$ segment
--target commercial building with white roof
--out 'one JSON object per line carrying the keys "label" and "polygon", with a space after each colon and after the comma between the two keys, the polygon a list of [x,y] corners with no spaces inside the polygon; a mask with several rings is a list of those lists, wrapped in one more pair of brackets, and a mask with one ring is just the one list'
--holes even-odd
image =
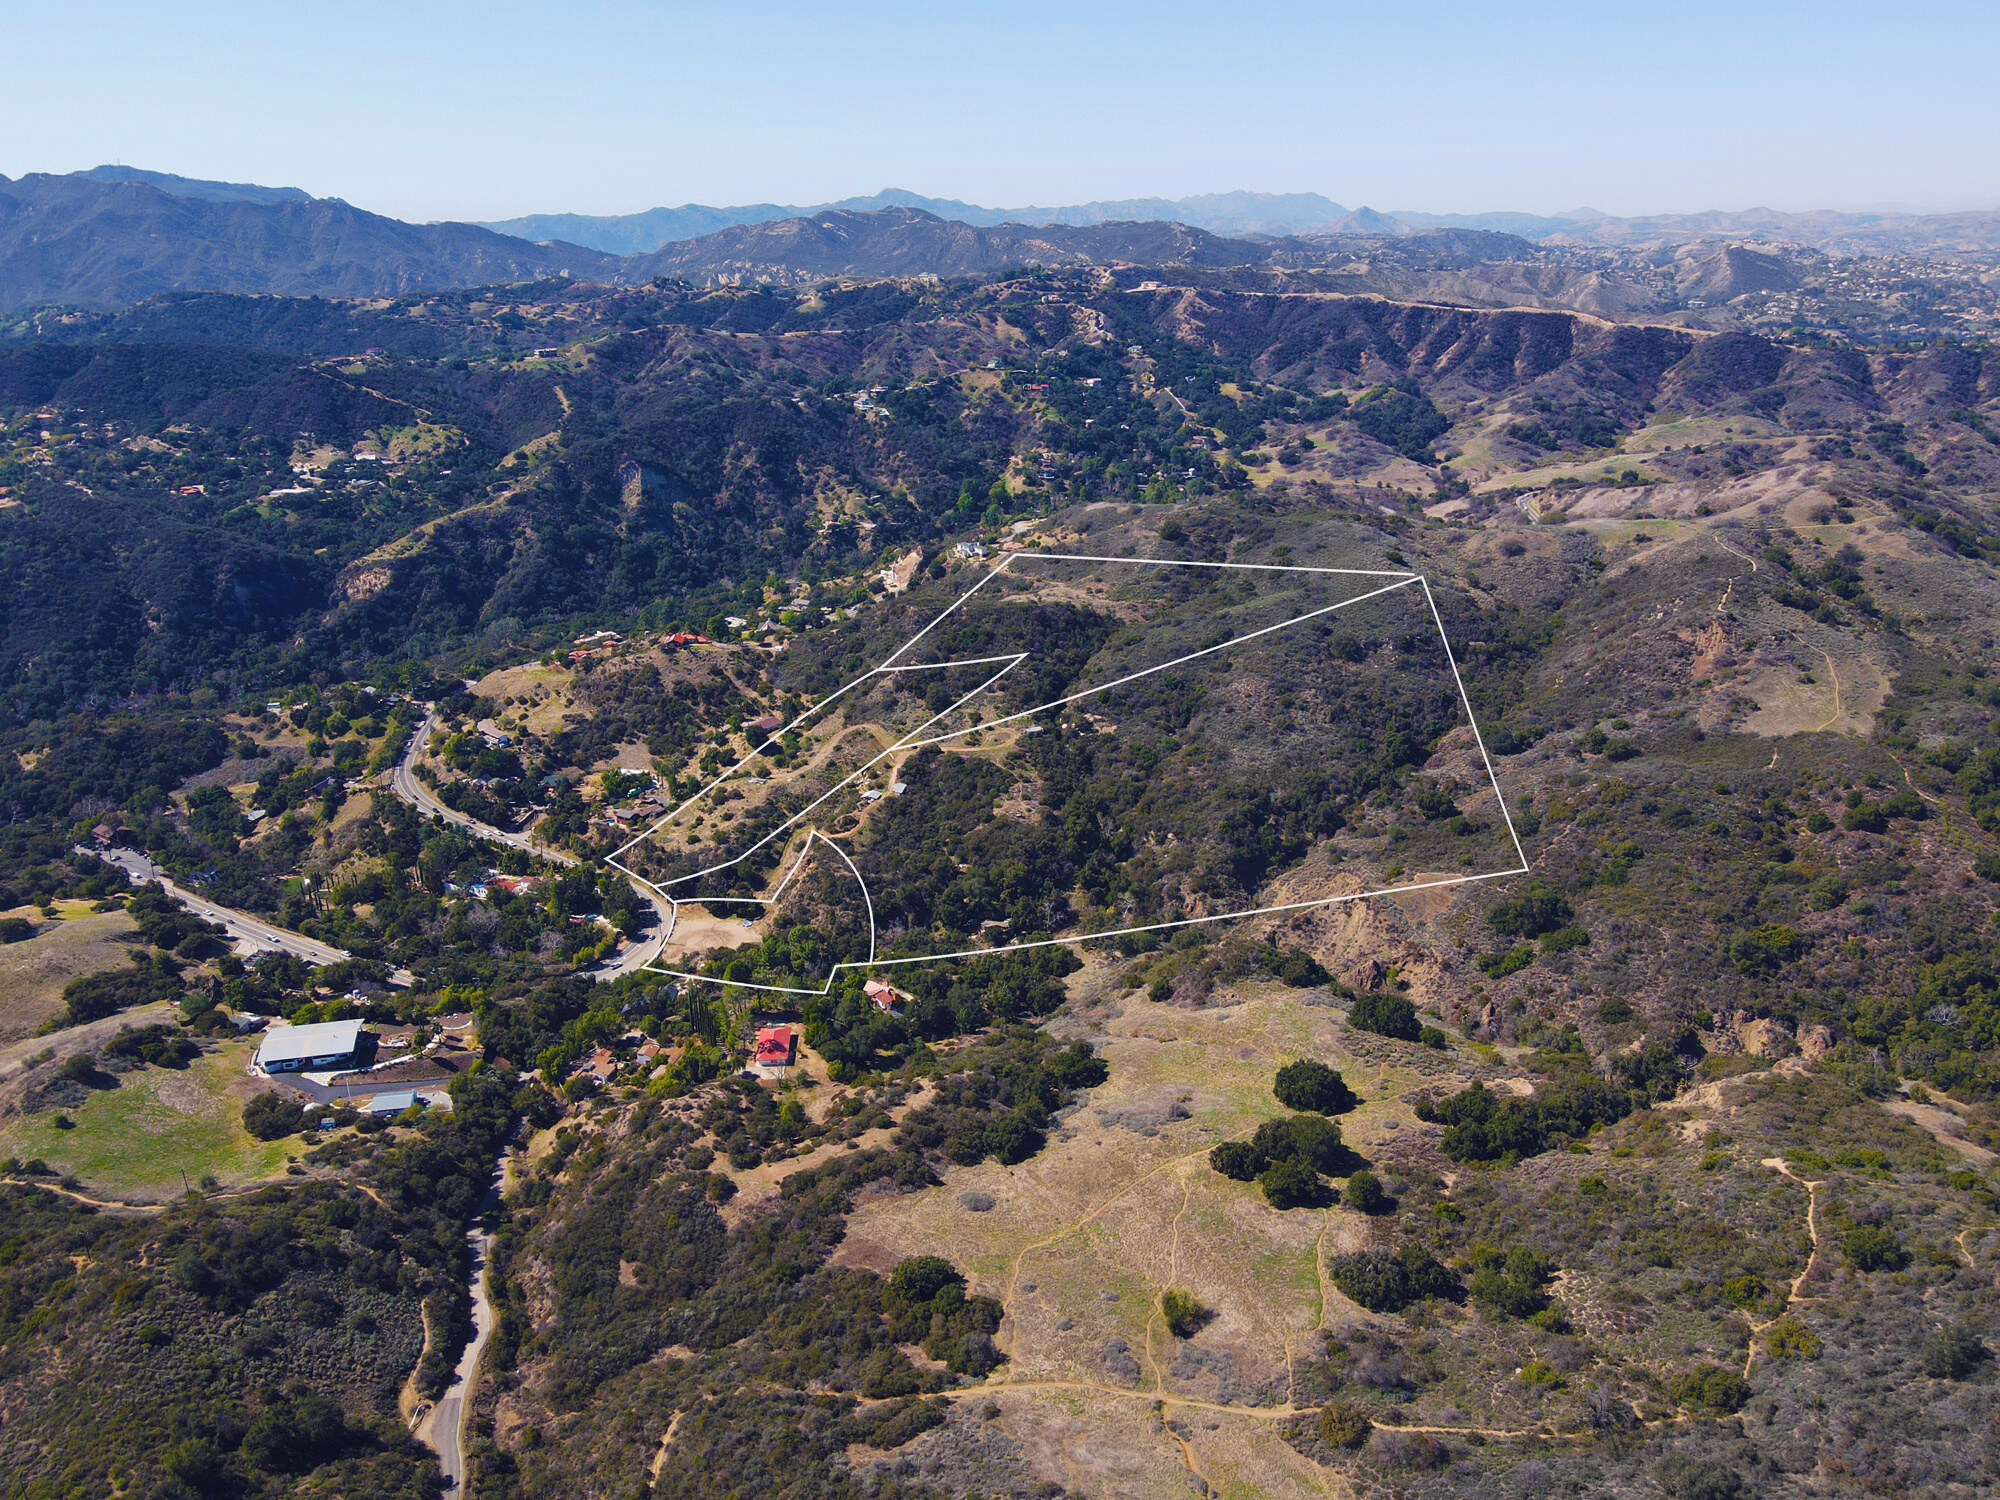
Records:
{"label": "commercial building with white roof", "polygon": [[307,1071],[339,1066],[351,1062],[358,1045],[363,1023],[356,1019],[305,1025],[275,1027],[266,1032],[257,1052],[256,1066],[264,1072]]}

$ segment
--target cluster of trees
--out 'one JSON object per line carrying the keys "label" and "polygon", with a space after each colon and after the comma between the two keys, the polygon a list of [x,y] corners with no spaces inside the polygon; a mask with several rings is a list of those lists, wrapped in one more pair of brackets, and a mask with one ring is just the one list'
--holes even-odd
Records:
{"label": "cluster of trees", "polygon": [[1347,1023],[1356,1029],[1437,1049],[1445,1047],[1448,1039],[1442,1030],[1422,1024],[1413,1003],[1406,996],[1386,991],[1369,991],[1352,998]]}
{"label": "cluster of trees", "polygon": [[1579,1068],[1549,1078],[1532,1097],[1496,1094],[1476,1080],[1468,1089],[1439,1100],[1420,1099],[1414,1108],[1419,1119],[1446,1125],[1441,1148],[1456,1161],[1510,1163],[1585,1137],[1592,1129],[1621,1119],[1633,1108],[1628,1094]]}
{"label": "cluster of trees", "polygon": [[1372,1312],[1395,1313],[1430,1297],[1449,1302],[1463,1301],[1465,1289],[1457,1276],[1418,1245],[1408,1244],[1395,1251],[1363,1251],[1328,1258],[1328,1276],[1345,1296]]}
{"label": "cluster of trees", "polygon": [[[1337,1071],[1314,1059],[1298,1059],[1279,1068],[1272,1090],[1280,1103],[1303,1112],[1262,1123],[1248,1141],[1224,1141],[1210,1150],[1210,1167],[1235,1181],[1256,1181],[1273,1207],[1284,1209],[1325,1201],[1329,1196],[1320,1175],[1340,1175],[1343,1168],[1359,1161],[1343,1143],[1339,1126],[1323,1116],[1350,1110],[1360,1102]],[[1364,1195],[1375,1200],[1364,1185]]]}
{"label": "cluster of trees", "polygon": [[989,1033],[978,1046],[954,1055],[934,1081],[935,1097],[906,1116],[896,1135],[899,1143],[915,1151],[938,1152],[959,1165],[972,1165],[991,1156],[1005,1165],[1014,1165],[1040,1152],[1049,1119],[1076,1091],[1093,1087],[1108,1076],[1107,1066],[1081,1040],[1061,1048],[1032,1028],[1013,1025]]}

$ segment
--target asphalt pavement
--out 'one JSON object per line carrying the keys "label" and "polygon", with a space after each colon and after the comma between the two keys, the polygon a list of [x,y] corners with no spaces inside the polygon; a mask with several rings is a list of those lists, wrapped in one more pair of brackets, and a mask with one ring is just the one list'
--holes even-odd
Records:
{"label": "asphalt pavement", "polygon": [[178,886],[142,852],[124,849],[101,849],[79,845],[75,852],[94,856],[120,866],[134,885],[156,880],[162,888],[195,915],[222,926],[239,945],[248,945],[251,951],[283,951],[295,955],[316,966],[330,965],[352,957],[350,953],[273,925],[247,913],[220,906]]}
{"label": "asphalt pavement", "polygon": [[[426,816],[435,817],[484,839],[571,867],[583,862],[576,856],[535,843],[528,834],[509,832],[480,822],[445,806],[415,774],[415,767],[436,727],[437,714],[432,708],[412,734],[391,775],[391,790]],[[598,982],[608,982],[638,970],[658,954],[673,923],[673,906],[637,882],[633,882],[636,893],[654,908],[654,933],[638,942],[628,940],[618,953],[587,971]]]}
{"label": "asphalt pavement", "polygon": [[[475,1333],[462,1352],[446,1392],[420,1424],[416,1435],[434,1449],[445,1484],[444,1500],[457,1500],[463,1489],[463,1460],[464,1396],[495,1325],[487,1269],[493,1238],[477,1221],[466,1235],[472,1258],[469,1288]],[[500,1178],[489,1190],[485,1207],[490,1208],[498,1199],[506,1181],[506,1159],[503,1152]]]}
{"label": "asphalt pavement", "polygon": [[415,767],[436,727],[436,713],[433,708],[414,731],[392,774],[392,791],[425,814],[475,834],[482,838],[537,855],[563,865],[575,866],[581,860],[566,852],[539,846],[526,834],[508,832],[475,820],[444,805],[415,774]]}

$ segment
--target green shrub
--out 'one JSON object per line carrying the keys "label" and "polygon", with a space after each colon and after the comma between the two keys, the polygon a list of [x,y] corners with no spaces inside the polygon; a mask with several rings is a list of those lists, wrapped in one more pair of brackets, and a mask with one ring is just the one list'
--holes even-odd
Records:
{"label": "green shrub", "polygon": [[67,1081],[88,1084],[97,1078],[97,1070],[91,1057],[87,1054],[80,1053],[72,1055],[65,1059],[58,1069],[58,1076]]}
{"label": "green shrub", "polygon": [[1712,1460],[1698,1459],[1686,1454],[1672,1453],[1660,1461],[1654,1472],[1662,1490],[1672,1500],[1737,1500],[1743,1493],[1742,1479],[1736,1471],[1724,1464]]}
{"label": "green shrub", "polygon": [[1553,932],[1569,925],[1573,919],[1573,911],[1565,898],[1542,882],[1530,882],[1516,898],[1498,904],[1487,912],[1487,920],[1493,931],[1502,935],[1527,939]]}
{"label": "green shrub", "polygon": [[1589,932],[1580,925],[1572,924],[1542,935],[1539,945],[1543,953],[1553,954],[1588,946],[1590,942]]}
{"label": "green shrub", "polygon": [[1721,1288],[1724,1299],[1733,1307],[1741,1309],[1751,1307],[1763,1301],[1769,1290],[1762,1278],[1753,1273],[1747,1273],[1725,1279]]}
{"label": "green shrub", "polygon": [[1287,986],[1295,988],[1309,988],[1329,984],[1331,977],[1322,965],[1308,953],[1298,949],[1285,949],[1265,957],[1265,967]]}
{"label": "green shrub", "polygon": [[1849,1231],[1841,1237],[1842,1252],[1852,1265],[1863,1272],[1900,1271],[1909,1264],[1910,1255],[1893,1232],[1880,1226],[1863,1225]]}
{"label": "green shrub", "polygon": [[1979,1365],[1991,1356],[1975,1328],[1966,1322],[1939,1330],[1926,1340],[1921,1351],[1921,1366],[1926,1375],[1938,1379],[1961,1380],[1973,1373]]}
{"label": "green shrub", "polygon": [[243,1118],[246,1130],[258,1140],[273,1141],[301,1132],[305,1123],[305,1111],[300,1101],[273,1090],[268,1090],[255,1096],[245,1105]]}
{"label": "green shrub", "polygon": [[861,1393],[865,1399],[879,1401],[911,1396],[924,1391],[925,1381],[902,1349],[892,1347],[879,1350],[868,1359],[861,1369]]}
{"label": "green shrub", "polygon": [[1354,1001],[1348,1016],[1348,1024],[1354,1028],[1394,1039],[1416,1042],[1422,1030],[1413,1003],[1403,996],[1385,992],[1369,992],[1361,995]]}
{"label": "green shrub", "polygon": [[169,1026],[158,1024],[139,1028],[123,1027],[103,1049],[106,1055],[129,1058],[151,1065],[166,1068],[183,1068],[200,1054],[200,1048],[192,1039],[176,1034]]}
{"label": "green shrub", "polygon": [[1212,1313],[1189,1292],[1175,1287],[1164,1291],[1160,1300],[1160,1310],[1170,1332],[1178,1339],[1189,1339],[1212,1318]]}
{"label": "green shrub", "polygon": [[1740,933],[1730,943],[1728,952],[1738,971],[1751,976],[1768,974],[1803,954],[1807,946],[1805,939],[1791,927],[1768,922],[1747,933]]}
{"label": "green shrub", "polygon": [[1774,1359],[1814,1359],[1821,1353],[1821,1342],[1818,1335],[1792,1315],[1786,1315],[1766,1330],[1765,1339],[1766,1352]]}
{"label": "green shrub", "polygon": [[1289,1109],[1331,1115],[1353,1109],[1360,1101],[1347,1085],[1338,1071],[1315,1059],[1300,1059],[1281,1066],[1274,1079],[1273,1092],[1276,1098]]}
{"label": "green shrub", "polygon": [[1210,1165],[1215,1171],[1232,1180],[1248,1182],[1255,1179],[1262,1166],[1260,1155],[1247,1141],[1226,1141],[1215,1146],[1209,1154]]}
{"label": "green shrub", "polygon": [[199,1495],[222,1493],[227,1476],[224,1454],[207,1438],[191,1437],[180,1441],[167,1448],[162,1456],[162,1465],[169,1477]]}
{"label": "green shrub", "polygon": [[1928,815],[1928,810],[1922,799],[1912,790],[1906,787],[1897,790],[1884,800],[1880,808],[1885,817],[1915,821],[1924,820]]}
{"label": "green shrub", "polygon": [[1495,1246],[1477,1246],[1469,1256],[1475,1272],[1469,1293],[1473,1301],[1487,1312],[1517,1318],[1529,1318],[1549,1308],[1552,1299],[1542,1290],[1557,1269],[1551,1257],[1544,1253],[1520,1246],[1503,1255]]}
{"label": "green shrub", "polygon": [[1738,1412],[1748,1400],[1750,1391],[1747,1381],[1734,1370],[1703,1364],[1686,1372],[1673,1382],[1672,1395],[1677,1405],[1691,1409],[1723,1414]]}
{"label": "green shrub", "polygon": [[1634,1019],[1635,1011],[1628,1001],[1619,996],[1605,999],[1597,1008],[1597,1017],[1602,1024],[1611,1025],[1623,1024]]}
{"label": "green shrub", "polygon": [[1420,1099],[1415,1110],[1421,1120],[1446,1124],[1443,1152],[1458,1161],[1501,1161],[1537,1155],[1562,1139],[1575,1140],[1587,1135],[1594,1126],[1615,1122],[1630,1111],[1630,1096],[1591,1075],[1565,1072],[1544,1083],[1540,1094],[1530,1099],[1493,1093],[1477,1080],[1466,1090],[1436,1102]]}
{"label": "green shrub", "polygon": [[1317,1425],[1318,1436],[1330,1448],[1350,1451],[1358,1449],[1367,1442],[1373,1430],[1371,1421],[1364,1409],[1352,1402],[1334,1401],[1327,1404],[1321,1411]]}
{"label": "green shrub", "polygon": [[105,1018],[123,1011],[177,996],[181,988],[179,980],[149,965],[79,977],[69,982],[63,992],[66,1024],[74,1026]]}
{"label": "green shrub", "polygon": [[1258,1175],[1257,1180],[1271,1206],[1280,1210],[1313,1205],[1322,1195],[1322,1188],[1317,1175],[1301,1161],[1289,1157],[1272,1163]]}
{"label": "green shrub", "polygon": [[1490,977],[1497,979],[1504,978],[1529,966],[1535,958],[1535,950],[1531,945],[1519,944],[1499,951],[1478,955],[1475,959],[1476,966]]}
{"label": "green shrub", "polygon": [[1266,1163],[1289,1159],[1297,1160],[1311,1172],[1332,1173],[1340,1167],[1345,1154],[1339,1125],[1318,1115],[1301,1114],[1264,1122],[1253,1136],[1250,1144]]}
{"label": "green shrub", "polygon": [[889,1289],[894,1296],[908,1303],[930,1303],[941,1293],[952,1287],[964,1288],[965,1278],[949,1261],[937,1256],[920,1256],[903,1260],[894,1268],[889,1281]]}
{"label": "green shrub", "polygon": [[1394,1201],[1383,1188],[1378,1178],[1370,1171],[1364,1169],[1355,1172],[1348,1178],[1345,1191],[1347,1202],[1361,1213],[1372,1215],[1393,1209]]}
{"label": "green shrub", "polygon": [[1431,1297],[1453,1302],[1461,1300],[1465,1291],[1456,1276],[1417,1245],[1405,1245],[1398,1251],[1365,1251],[1330,1258],[1328,1272],[1336,1287],[1347,1297],[1371,1312],[1396,1313],[1415,1303]]}

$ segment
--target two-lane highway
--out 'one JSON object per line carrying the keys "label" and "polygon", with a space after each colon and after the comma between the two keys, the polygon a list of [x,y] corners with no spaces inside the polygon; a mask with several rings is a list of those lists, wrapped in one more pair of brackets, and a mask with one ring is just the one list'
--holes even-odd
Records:
{"label": "two-lane highway", "polygon": [[337,963],[353,956],[348,952],[276,926],[249,914],[215,904],[178,886],[142,852],[123,849],[99,849],[79,845],[75,852],[96,857],[121,867],[133,885],[156,880],[165,891],[195,915],[220,925],[240,944],[248,944],[253,951],[285,951],[317,967]]}

